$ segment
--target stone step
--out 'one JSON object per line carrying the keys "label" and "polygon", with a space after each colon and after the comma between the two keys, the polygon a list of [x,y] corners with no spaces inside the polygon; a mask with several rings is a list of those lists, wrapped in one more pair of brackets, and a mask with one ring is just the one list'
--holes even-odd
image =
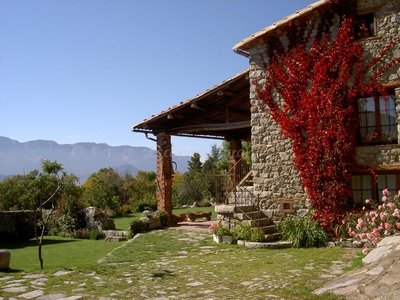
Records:
{"label": "stone step", "polygon": [[293,243],[284,241],[270,242],[252,242],[242,241],[238,241],[237,244],[240,245],[244,246],[248,248],[267,248],[274,249],[291,248]]}
{"label": "stone step", "polygon": [[271,220],[268,218],[260,218],[262,219],[255,220],[251,220],[247,219],[241,221],[248,224],[252,227],[260,227],[262,228],[267,227],[271,225]]}
{"label": "stone step", "polygon": [[261,228],[266,235],[269,234],[274,234],[278,233],[277,227],[274,225],[268,225],[266,226],[262,226]]}
{"label": "stone step", "polygon": [[234,212],[236,213],[249,212],[253,212],[257,211],[256,207],[253,205],[238,205],[234,208]]}
{"label": "stone step", "polygon": [[242,213],[244,212],[234,214],[234,217],[239,220],[255,220],[259,218],[263,218],[265,217],[263,213],[258,211],[250,211],[252,212],[248,212]]}
{"label": "stone step", "polygon": [[103,230],[102,233],[103,233],[105,237],[126,237],[128,234],[128,232],[126,231],[110,230]]}
{"label": "stone step", "polygon": [[266,234],[265,237],[267,242],[277,241],[281,239],[282,238],[282,234],[278,232],[270,234]]}

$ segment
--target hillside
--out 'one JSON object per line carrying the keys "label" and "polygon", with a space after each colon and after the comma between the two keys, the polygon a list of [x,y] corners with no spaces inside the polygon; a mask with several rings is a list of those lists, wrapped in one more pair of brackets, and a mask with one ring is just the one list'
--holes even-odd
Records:
{"label": "hillside", "polygon": [[[90,175],[102,168],[111,167],[122,174],[129,173],[135,176],[138,171],[156,171],[156,151],[146,147],[120,146],[115,147],[104,144],[91,143],[59,144],[53,141],[43,140],[37,140],[21,143],[6,137],[0,137],[0,182],[6,176],[10,176],[27,173],[33,170],[40,170],[42,159],[55,160],[62,164],[66,172],[74,174],[80,178],[82,184]],[[176,162],[178,171],[183,172],[187,171],[187,163],[190,159],[190,156],[177,156],[173,155],[173,161]]]}

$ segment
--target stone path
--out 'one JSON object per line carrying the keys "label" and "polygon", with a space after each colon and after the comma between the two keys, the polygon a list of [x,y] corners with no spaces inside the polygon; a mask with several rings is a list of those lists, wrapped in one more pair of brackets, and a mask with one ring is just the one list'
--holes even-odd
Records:
{"label": "stone path", "polygon": [[[400,299],[400,236],[385,238],[364,260],[365,266],[343,275],[345,268],[349,266],[341,261],[333,262],[332,266],[321,274],[321,278],[332,278],[332,282],[326,283],[323,287],[313,292],[323,298],[323,294],[329,292],[333,293],[348,299]],[[26,299],[49,300],[57,299],[61,300],[90,299],[110,300],[115,299],[126,299],[127,297],[123,292],[114,287],[115,291],[113,292],[112,285],[107,297],[89,295],[85,286],[86,282],[73,282],[68,279],[69,274],[74,270],[56,272],[50,275],[38,274],[26,274],[15,279],[12,273],[0,278],[0,296],[0,300],[13,300]],[[213,287],[211,283],[215,280],[210,273],[210,278],[200,278],[182,277],[182,284],[195,288],[202,287],[202,294],[197,293],[179,294],[179,288],[159,286],[152,276],[145,271],[145,266],[138,265],[134,267],[139,270],[143,268],[143,274],[139,280],[139,294],[129,299],[153,299],[158,300],[191,298],[212,300]],[[239,290],[261,290],[269,292],[267,299],[283,299],[273,295],[273,290],[283,288],[286,281],[279,282],[271,279],[269,274],[263,278],[255,278],[241,283]],[[61,284],[70,285],[73,296],[57,293],[46,293],[46,286],[52,277],[59,277]],[[181,227],[187,226],[188,231],[183,238],[194,241],[209,238],[205,226],[199,226],[192,223]],[[107,279],[94,272],[82,275],[93,281],[93,286],[103,286],[111,283]],[[173,267],[181,257],[177,256],[172,258],[165,258],[151,263],[159,266],[160,270],[165,266]],[[219,246],[208,246],[199,248],[199,255],[206,255],[216,250]],[[227,287],[221,286],[227,289],[228,299],[240,299],[239,294],[235,295],[233,291]],[[138,281],[137,277],[133,279],[128,272],[122,280],[127,282]],[[178,254],[185,258],[188,253],[184,248]],[[301,276],[301,270],[293,270],[293,276]],[[11,298],[5,298],[1,296],[5,292],[12,294]],[[353,250],[348,248],[348,255],[353,255]],[[315,267],[311,264],[304,269]],[[177,273],[185,271],[178,268]],[[342,277],[336,278],[339,274]],[[212,262],[217,264],[222,262]]]}
{"label": "stone path", "polygon": [[315,291],[315,294],[320,295],[329,292],[342,296],[349,300],[386,299],[400,299],[400,235],[388,237],[381,241],[374,250],[369,253],[363,260],[364,266],[348,273],[333,281],[326,284],[321,288]]}

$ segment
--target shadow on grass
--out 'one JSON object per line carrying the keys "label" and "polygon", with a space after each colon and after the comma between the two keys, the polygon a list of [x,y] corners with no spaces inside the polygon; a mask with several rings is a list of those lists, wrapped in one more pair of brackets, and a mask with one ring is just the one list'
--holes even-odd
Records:
{"label": "shadow on grass", "polygon": [[23,271],[24,270],[13,269],[7,268],[9,269],[0,269],[0,273],[8,273],[6,274],[12,273],[10,274],[15,273],[19,273]]}
{"label": "shadow on grass", "polygon": [[161,272],[154,273],[153,272],[152,277],[158,278],[162,278],[168,276],[176,276],[173,273],[173,272],[166,270],[161,270]]}
{"label": "shadow on grass", "polygon": [[[23,241],[13,241],[3,242],[0,244],[0,248],[3,249],[15,249],[31,247],[38,247],[38,245],[36,239],[29,239],[31,240]],[[45,238],[42,243],[42,246],[54,244],[76,242],[76,240],[70,239],[72,240],[64,239],[57,239],[57,237],[54,237],[50,238]]]}

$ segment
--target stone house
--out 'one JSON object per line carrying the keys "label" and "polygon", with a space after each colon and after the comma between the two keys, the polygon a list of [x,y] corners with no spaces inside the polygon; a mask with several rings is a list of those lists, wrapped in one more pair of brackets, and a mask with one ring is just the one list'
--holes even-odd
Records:
{"label": "stone house", "polygon": [[[306,194],[294,165],[290,140],[282,136],[280,128],[274,119],[260,107],[253,81],[263,77],[264,71],[262,60],[268,59],[265,39],[274,36],[282,40],[286,38],[288,26],[310,18],[320,22],[326,22],[325,14],[330,8],[330,0],[321,0],[253,34],[233,47],[234,52],[249,59],[249,69],[190,99],[132,126],[132,131],[156,136],[158,153],[157,157],[158,207],[172,213],[171,195],[172,175],[171,135],[181,136],[224,139],[230,142],[231,150],[231,179],[235,184],[234,188],[224,190],[224,198],[215,208],[219,220],[230,226],[235,219],[257,219],[254,225],[269,226],[271,221],[280,221],[290,214],[305,214],[309,208]],[[353,174],[352,179],[353,202],[361,206],[368,197],[378,199],[378,192],[386,187],[393,192],[400,190],[400,147],[398,143],[400,104],[400,68],[398,64],[385,72],[380,79],[389,92],[389,105],[386,113],[382,97],[366,98],[358,106],[360,120],[357,151],[357,164],[372,166],[379,178],[376,184],[369,173]],[[361,43],[366,58],[375,57],[389,41],[398,41],[400,37],[400,0],[357,0],[358,21],[367,31],[357,40]],[[252,141],[252,171],[244,175],[240,166],[241,141]],[[332,23],[330,29],[334,34],[339,28],[339,19],[335,11],[331,12]],[[400,58],[400,47],[396,45],[390,49],[389,58]],[[377,130],[384,134],[385,139],[375,139],[372,144],[370,140],[371,133]],[[260,220],[264,216],[268,222],[261,225]],[[335,2],[344,3],[348,0],[336,0]]]}
{"label": "stone house", "polygon": [[[387,89],[389,96],[388,111],[385,112],[383,97],[370,97],[358,102],[358,109],[360,120],[358,142],[356,153],[357,164],[371,166],[378,176],[376,184],[370,173],[353,174],[352,179],[353,202],[360,207],[364,204],[365,199],[380,199],[378,193],[386,187],[395,194],[400,188],[400,149],[398,137],[400,116],[400,68],[398,63],[384,73],[380,80]],[[250,84],[250,89],[252,144],[253,193],[259,195],[262,210],[270,217],[277,221],[284,218],[287,213],[303,212],[308,208],[307,195],[300,181],[298,171],[294,168],[291,144],[287,138],[281,136],[281,131],[279,126],[268,113],[261,109],[254,84]],[[397,41],[388,54],[391,59],[400,57],[400,0],[357,0],[357,6],[358,24],[362,24],[366,31],[364,35],[356,37],[364,50],[364,55],[367,60],[377,56],[385,45],[392,41]],[[327,19],[322,19],[326,10],[330,9],[329,0],[321,0],[255,33],[240,42],[233,47],[234,52],[249,58],[249,82],[263,78],[264,72],[263,61],[269,61],[265,42],[267,38],[276,37],[281,40],[287,39],[288,26],[292,25],[297,26],[302,20],[310,19],[325,23]],[[337,13],[333,12],[330,30],[333,34],[338,31],[339,23]],[[374,131],[382,132],[382,139],[370,139]],[[334,2],[348,2],[339,0]]]}

